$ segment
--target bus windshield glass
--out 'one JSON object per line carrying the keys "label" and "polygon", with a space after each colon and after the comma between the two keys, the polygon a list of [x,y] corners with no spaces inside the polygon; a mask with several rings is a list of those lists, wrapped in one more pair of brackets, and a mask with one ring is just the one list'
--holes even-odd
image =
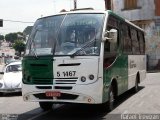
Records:
{"label": "bus windshield glass", "polygon": [[71,54],[78,55],[99,55],[100,49],[101,38],[102,34],[102,30],[104,14],[87,14],[85,13],[81,14],[70,14],[66,15],[56,16],[40,19],[35,23],[35,28],[34,26],[33,32],[30,37],[30,42],[28,42],[28,51],[25,52],[31,55],[36,55],[36,56],[40,55],[44,55],[53,54],[57,56],[66,55],[73,55]]}
{"label": "bus windshield glass", "polygon": [[[103,19],[104,14],[71,14],[67,15],[60,29],[60,31],[58,35],[57,44],[55,50],[55,55],[71,55],[75,53],[78,53],[74,55],[99,55],[100,48],[100,44],[101,40],[100,39],[102,31]],[[78,51],[80,52],[77,52]]]}
{"label": "bus windshield glass", "polygon": [[57,33],[58,35],[58,30],[60,29],[60,25],[61,25],[65,15],[61,15],[57,16],[49,17],[38,19],[35,24],[32,31],[27,43],[25,54],[28,55],[32,56],[34,55],[38,56],[39,55],[52,55],[53,53],[53,49],[55,45],[56,41]]}

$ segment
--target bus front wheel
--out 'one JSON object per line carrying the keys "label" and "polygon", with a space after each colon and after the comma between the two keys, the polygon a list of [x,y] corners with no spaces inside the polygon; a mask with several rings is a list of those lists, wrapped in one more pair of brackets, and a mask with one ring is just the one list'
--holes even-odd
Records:
{"label": "bus front wheel", "polygon": [[45,111],[51,110],[53,105],[53,103],[51,102],[39,102],[40,107]]}
{"label": "bus front wheel", "polygon": [[112,111],[114,108],[115,100],[115,96],[112,84],[109,89],[108,96],[109,100],[108,103],[108,107],[109,111]]}

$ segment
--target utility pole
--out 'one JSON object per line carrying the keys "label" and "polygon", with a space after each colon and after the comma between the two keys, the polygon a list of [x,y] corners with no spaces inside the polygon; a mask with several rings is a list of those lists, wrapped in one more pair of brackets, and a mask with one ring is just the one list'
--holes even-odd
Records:
{"label": "utility pole", "polygon": [[74,9],[77,9],[77,0],[74,0]]}

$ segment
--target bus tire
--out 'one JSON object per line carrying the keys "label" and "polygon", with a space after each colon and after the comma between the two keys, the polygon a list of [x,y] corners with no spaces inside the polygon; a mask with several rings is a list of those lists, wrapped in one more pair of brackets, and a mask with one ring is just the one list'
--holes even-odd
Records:
{"label": "bus tire", "polygon": [[51,110],[53,105],[53,103],[51,102],[39,102],[40,107],[45,111]]}
{"label": "bus tire", "polygon": [[108,110],[111,111],[114,109],[115,105],[115,95],[112,84],[109,89],[108,96]]}
{"label": "bus tire", "polygon": [[135,83],[134,91],[136,94],[139,90],[139,75],[137,75]]}

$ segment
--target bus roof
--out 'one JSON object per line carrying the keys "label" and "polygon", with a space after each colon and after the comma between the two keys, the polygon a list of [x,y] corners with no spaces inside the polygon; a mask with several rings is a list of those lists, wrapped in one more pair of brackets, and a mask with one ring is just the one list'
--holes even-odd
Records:
{"label": "bus roof", "polygon": [[107,10],[108,14],[110,14],[123,21],[124,21],[130,25],[136,28],[141,31],[145,32],[143,29],[138,26],[134,24],[128,20],[116,14],[110,10]]}
{"label": "bus roof", "polygon": [[[143,32],[145,31],[128,20],[116,14],[110,10],[105,10],[107,11],[102,10],[98,10],[88,9],[78,9],[76,10],[69,11],[63,12],[58,13],[54,15],[52,15],[52,16],[61,15],[69,14],[80,13],[100,13],[105,14],[112,15],[118,19],[125,22],[134,27]],[[51,17],[51,16],[50,16],[47,16],[45,17],[42,18]],[[39,18],[39,19],[43,19],[41,18]]]}

